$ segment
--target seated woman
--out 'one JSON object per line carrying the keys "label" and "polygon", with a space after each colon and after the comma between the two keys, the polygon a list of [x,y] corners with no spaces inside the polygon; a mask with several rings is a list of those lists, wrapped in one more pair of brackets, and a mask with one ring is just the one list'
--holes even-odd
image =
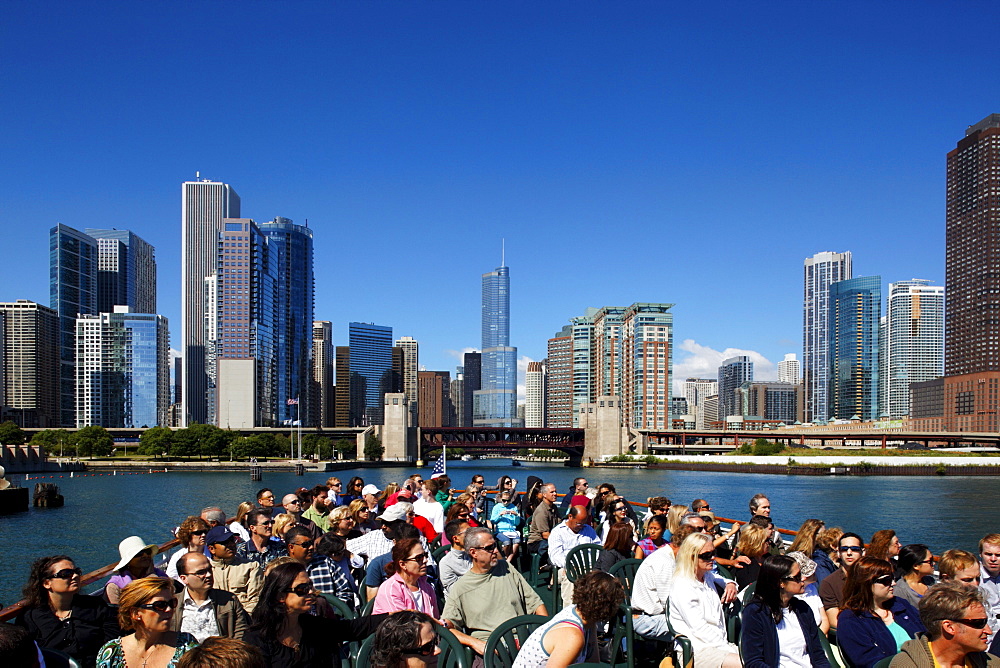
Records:
{"label": "seated woman", "polygon": [[310,614],[317,601],[317,594],[302,564],[295,562],[283,562],[272,568],[265,579],[259,603],[254,609],[251,626],[244,637],[244,642],[260,649],[264,656],[266,665],[275,668],[328,668],[332,665],[339,665],[340,643],[361,640],[371,634],[389,616],[378,614],[351,620],[321,617]]}
{"label": "seated woman", "polygon": [[427,569],[428,555],[418,539],[400,539],[394,544],[391,554],[391,561],[384,569],[391,576],[379,586],[373,609],[374,613],[389,613],[404,610],[415,610],[429,614],[437,620],[439,616],[437,597],[432,586],[427,579]]}
{"label": "seated woman", "polygon": [[328,516],[330,527],[329,532],[342,537],[346,540],[360,537],[363,534],[355,528],[355,521],[349,506],[338,506],[331,511]]}
{"label": "seated woman", "polygon": [[677,531],[680,526],[680,522],[683,517],[688,511],[688,506],[675,504],[670,507],[666,513],[667,523],[667,532],[665,536],[667,540],[671,539],[673,534]]}
{"label": "seated woman", "polygon": [[639,541],[637,545],[643,551],[643,557],[648,556],[669,542],[663,537],[666,532],[667,523],[665,515],[653,515],[646,521],[646,531],[647,535]]}
{"label": "seated woman", "polygon": [[146,544],[139,536],[130,536],[119,543],[120,560],[114,569],[114,573],[105,586],[104,595],[109,604],[114,605],[118,604],[120,592],[130,583],[135,580],[152,576],[161,577],[166,577],[166,573],[154,567],[152,558],[159,551],[156,544]]}
{"label": "seated woman", "polygon": [[916,608],[929,587],[935,583],[934,573],[933,556],[929,548],[922,544],[910,544],[901,548],[898,555],[898,577],[894,589],[895,596],[902,598]]}
{"label": "seated woman", "polygon": [[852,565],[848,572],[844,590],[844,601],[837,623],[837,636],[840,649],[853,665],[859,668],[869,668],[884,658],[898,653],[904,643],[925,629],[915,608],[904,599],[894,596],[894,580],[892,566],[886,560],[865,556]]}
{"label": "seated woman", "polygon": [[839,541],[844,532],[840,527],[824,528],[818,533],[814,552],[811,558],[817,563],[817,570],[815,576],[818,585],[828,576],[837,571],[839,559]]}
{"label": "seated woman", "polygon": [[868,556],[889,561],[895,566],[896,558],[902,546],[900,541],[894,530],[887,529],[876,531],[873,535],[872,539],[865,553]]}
{"label": "seated woman", "polygon": [[624,588],[617,578],[600,571],[591,571],[576,580],[573,593],[573,603],[554,615],[549,621],[535,630],[523,643],[512,668],[565,668],[574,663],[598,661],[596,627],[599,623],[608,622],[614,618],[625,598]]}
{"label": "seated woman", "polygon": [[625,522],[631,527],[633,535],[633,540],[638,540],[637,528],[628,515],[629,506],[624,499],[619,498],[610,502],[606,505],[607,511],[606,518],[599,526],[598,533],[602,540],[606,539],[611,526],[620,522]]}
{"label": "seated woman", "polygon": [[363,535],[379,528],[378,524],[374,518],[377,513],[373,514],[370,510],[364,498],[356,499],[349,504],[350,511],[355,523],[355,529]]}
{"label": "seated woman", "polygon": [[377,630],[369,661],[372,668],[420,668],[437,665],[437,656],[441,652],[434,626],[435,620],[425,613],[414,611],[401,611],[390,616]]}
{"label": "seated woman", "polygon": [[131,666],[144,666],[148,668],[173,668],[184,653],[198,644],[196,639],[188,633],[171,631],[169,627],[178,601],[174,595],[173,580],[165,577],[145,577],[130,583],[121,590],[119,599],[118,620],[121,630],[133,632],[121,638],[112,639],[99,649],[96,662],[97,668],[127,668]]}
{"label": "seated woman", "polygon": [[603,544],[604,550],[599,556],[594,568],[608,573],[614,564],[629,558],[642,558],[643,554],[642,549],[638,547],[633,539],[632,525],[624,520],[612,525]]}
{"label": "seated woman", "polygon": [[763,559],[753,597],[742,613],[742,629],[740,639],[744,667],[749,668],[799,667],[809,663],[815,668],[829,666],[820,638],[813,609],[798,597],[805,591],[805,578],[797,561],[790,556],[768,556]]}
{"label": "seated woman", "polygon": [[671,626],[676,633],[684,635],[690,639],[694,655],[694,668],[738,668],[741,664],[737,646],[728,641],[726,625],[723,618],[722,603],[727,603],[736,597],[736,584],[728,581],[721,599],[716,588],[716,583],[726,582],[713,573],[715,551],[712,537],[702,533],[693,533],[684,540],[677,555],[675,568],[669,594],[668,617]]}
{"label": "seated woman", "polygon": [[209,528],[207,522],[198,516],[188,516],[181,524],[177,531],[176,535],[182,546],[170,555],[166,569],[166,576],[179,580],[177,568],[177,561],[188,552],[199,552],[204,553],[205,545],[205,537]]}
{"label": "seated woman", "polygon": [[512,493],[508,490],[500,493],[497,501],[493,507],[490,520],[495,527],[497,540],[503,548],[503,553],[508,561],[513,561],[517,554],[521,536],[518,528],[522,523],[522,518],[519,510],[512,502]]}
{"label": "seated woman", "polygon": [[68,556],[60,555],[40,558],[32,564],[28,581],[23,591],[25,605],[16,620],[16,624],[25,627],[31,637],[40,647],[56,650],[67,654],[86,667],[94,665],[99,648],[108,641],[121,635],[114,612],[101,597],[84,595],[81,591],[81,571]]}
{"label": "seated woman", "polygon": [[740,590],[746,589],[751,583],[756,582],[763,558],[768,552],[770,546],[768,540],[770,533],[766,528],[753,524],[746,524],[740,531],[736,551],[738,555],[749,559],[749,563],[744,563],[743,567],[736,570],[735,577]]}
{"label": "seated woman", "polygon": [[967,586],[976,587],[980,585],[981,574],[978,560],[973,553],[959,549],[953,549],[945,552],[940,558],[938,564],[938,571],[941,581],[953,579]]}
{"label": "seated woman", "polygon": [[245,525],[246,515],[255,508],[254,504],[248,501],[244,501],[238,505],[236,515],[233,519],[227,526],[228,529],[239,536],[242,542],[247,542],[251,539],[249,532]]}

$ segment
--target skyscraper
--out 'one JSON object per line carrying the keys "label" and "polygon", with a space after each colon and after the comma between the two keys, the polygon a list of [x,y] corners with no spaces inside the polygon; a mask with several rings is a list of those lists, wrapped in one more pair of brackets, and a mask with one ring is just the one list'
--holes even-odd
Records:
{"label": "skyscraper", "polygon": [[328,321],[314,321],[312,332],[312,386],[309,394],[311,405],[309,413],[311,420],[310,426],[327,427],[335,427],[334,414],[335,407],[334,394],[334,356],[332,323]]}
{"label": "skyscraper", "polygon": [[570,318],[571,354],[571,380],[572,410],[573,426],[579,426],[582,405],[595,401],[599,393],[597,388],[616,388],[620,386],[620,344],[618,330],[621,324],[620,314],[612,307],[617,316],[612,319],[602,319],[599,326],[595,320],[607,310],[588,307],[582,316]]}
{"label": "skyscraper", "polygon": [[92,237],[67,226],[60,224],[50,229],[50,301],[59,318],[60,374],[60,425],[70,427],[75,426],[75,349],[76,319],[79,314],[96,314],[98,306],[98,243]]}
{"label": "skyscraper", "polygon": [[517,396],[517,348],[509,345],[509,320],[510,316],[509,285],[509,268],[503,265],[495,270],[482,275],[482,311],[481,316],[482,338],[482,367],[481,388],[474,392],[474,427],[505,427],[518,426],[519,422],[516,416]]}
{"label": "skyscraper", "polygon": [[828,356],[830,367],[828,371],[830,417],[847,420],[857,416],[864,422],[879,418],[879,325],[881,313],[881,277],[869,275],[832,283],[829,288],[829,307]]}
{"label": "skyscraper", "polygon": [[801,366],[799,361],[794,353],[789,353],[784,355],[784,359],[777,364],[778,382],[783,383],[797,384],[801,383]]}
{"label": "skyscraper", "polygon": [[115,305],[128,306],[131,313],[157,314],[156,292],[157,288],[157,271],[154,247],[137,235],[128,230],[86,228],[85,233],[98,241],[98,313],[113,313]]}
{"label": "skyscraper", "polygon": [[335,413],[334,418],[336,427],[352,427],[351,416],[351,405],[350,350],[349,346],[336,346],[335,351],[335,378],[336,384],[334,389],[335,397]]}
{"label": "skyscraper", "polygon": [[351,426],[366,426],[383,424],[384,396],[391,382],[392,360],[392,328],[368,323],[351,322],[349,326],[350,386]]}
{"label": "skyscraper", "polygon": [[474,427],[474,392],[481,389],[481,376],[482,356],[480,352],[468,352],[463,354],[463,371],[464,375],[462,408],[463,412],[463,427]]}
{"label": "skyscraper", "polygon": [[546,426],[552,428],[567,428],[573,426],[575,415],[573,408],[573,360],[572,325],[567,325],[554,337],[547,340],[547,369],[548,373],[545,404],[546,415],[545,420]]}
{"label": "skyscraper", "polygon": [[910,383],[926,381],[942,376],[944,371],[944,320],[945,298],[944,287],[931,285],[929,280],[913,279],[890,283],[884,331],[881,335],[880,355],[882,392],[883,400],[879,412],[893,418],[909,416],[910,394]]}
{"label": "skyscraper", "polygon": [[412,425],[418,425],[418,416],[417,375],[419,367],[419,344],[413,337],[405,336],[396,340],[395,346],[402,350],[402,362],[401,385],[400,391],[404,393],[409,404]]}
{"label": "skyscraper", "polygon": [[169,373],[169,338],[167,318],[153,314],[130,313],[128,306],[115,306],[113,312],[82,316],[77,319],[76,396],[76,428],[97,425],[108,428],[136,428],[168,425],[168,410],[170,402]]}
{"label": "skyscraper", "polygon": [[526,374],[525,393],[525,428],[541,428],[545,427],[544,418],[545,376],[543,362],[532,361],[528,363]]}
{"label": "skyscraper", "polygon": [[701,429],[709,428],[705,421],[704,401],[711,396],[718,397],[718,378],[713,379],[695,378],[687,378],[684,384],[684,395],[687,402],[688,412],[695,415],[696,428]]}
{"label": "skyscraper", "polygon": [[754,366],[752,361],[749,357],[740,355],[724,360],[718,370],[718,420],[724,420],[728,416],[742,415],[741,408],[737,403],[736,390],[744,383],[754,381]]}
{"label": "skyscraper", "polygon": [[418,417],[418,424],[422,427],[452,427],[451,421],[452,407],[450,399],[450,390],[451,384],[450,373],[445,371],[418,371],[418,398],[420,409]]}
{"label": "skyscraper", "polygon": [[623,424],[636,428],[661,430],[671,428],[670,407],[672,373],[673,315],[668,311],[674,304],[658,303],[634,303],[626,309],[623,315],[621,330],[621,354],[622,416]]}
{"label": "skyscraper", "polygon": [[205,363],[205,279],[217,272],[218,234],[223,231],[224,218],[240,218],[240,198],[228,184],[207,180],[182,183],[182,303],[181,316],[183,372],[182,413],[183,425],[207,422],[207,383]]}
{"label": "skyscraper", "polygon": [[28,300],[0,303],[4,335],[0,339],[0,358],[2,362],[3,406],[8,417],[22,427],[56,428],[62,426],[60,406],[60,379],[59,318],[55,310]]}
{"label": "skyscraper", "polygon": [[[308,413],[313,404],[308,396],[312,372],[312,333],[314,310],[314,280],[313,231],[307,226],[296,225],[289,218],[277,217],[272,221],[259,225],[260,232],[267,238],[269,252],[276,255],[275,347],[276,351],[275,388],[279,425],[296,420],[301,416],[308,425],[316,422]],[[298,400],[297,404],[289,404],[287,400]]]}
{"label": "skyscraper", "polygon": [[[818,253],[804,261],[803,359],[803,380],[805,387],[805,421],[810,422],[824,422],[829,419],[828,398],[829,343],[827,339],[829,330],[829,287],[831,283],[852,278],[852,257],[850,251],[841,253],[831,252]],[[720,394],[720,413],[724,401]]]}
{"label": "skyscraper", "polygon": [[451,381],[450,390],[450,396],[452,404],[453,422],[452,426],[459,427],[465,427],[464,420],[464,378],[463,367],[459,366],[457,368],[456,378]]}

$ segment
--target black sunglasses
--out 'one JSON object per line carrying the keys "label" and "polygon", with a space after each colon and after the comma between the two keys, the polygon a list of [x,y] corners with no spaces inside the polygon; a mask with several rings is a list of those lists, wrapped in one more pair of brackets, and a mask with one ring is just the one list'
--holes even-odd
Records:
{"label": "black sunglasses", "polygon": [[786,581],[790,581],[798,583],[802,583],[803,579],[801,572],[795,576],[786,576],[781,579]]}
{"label": "black sunglasses", "polygon": [[195,531],[191,531],[190,534],[192,536],[202,536],[206,535],[208,531],[206,530],[199,530]]}
{"label": "black sunglasses", "polygon": [[472,548],[477,549],[483,550],[489,552],[494,552],[497,547],[497,543],[496,542],[486,545],[476,548]]}
{"label": "black sunglasses", "polygon": [[433,655],[436,649],[438,640],[435,638],[419,647],[402,650],[402,654],[417,655],[428,656]]}
{"label": "black sunglasses", "polygon": [[987,624],[988,619],[984,618],[967,619],[950,619],[950,621],[963,624],[975,629],[983,629]]}
{"label": "black sunglasses", "polygon": [[309,583],[300,583],[300,584],[290,588],[286,589],[286,592],[294,593],[300,597],[304,597],[313,593],[314,589],[313,585]]}
{"label": "black sunglasses", "polygon": [[887,587],[893,585],[894,579],[892,575],[885,575],[874,579],[873,583],[879,584]]}
{"label": "black sunglasses", "polygon": [[82,569],[76,567],[74,568],[66,568],[48,576],[51,579],[57,579],[70,580],[73,576],[82,576]]}
{"label": "black sunglasses", "polygon": [[159,613],[164,613],[175,608],[178,604],[176,599],[170,599],[166,600],[158,600],[151,603],[136,606],[143,609],[153,610]]}
{"label": "black sunglasses", "polygon": [[422,553],[404,560],[405,561],[412,561],[420,563],[426,562],[428,558],[428,553]]}
{"label": "black sunglasses", "polygon": [[840,552],[855,552],[859,553],[863,551],[864,548],[861,546],[842,546],[838,548]]}
{"label": "black sunglasses", "polygon": [[716,552],[714,550],[701,553],[698,556],[700,560],[708,562],[712,560],[715,556]]}

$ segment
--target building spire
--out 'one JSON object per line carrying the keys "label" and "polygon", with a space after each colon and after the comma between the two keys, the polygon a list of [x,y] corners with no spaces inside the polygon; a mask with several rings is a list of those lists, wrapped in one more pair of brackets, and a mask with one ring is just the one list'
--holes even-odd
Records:
{"label": "building spire", "polygon": [[502,254],[501,267],[505,266],[505,240],[506,239],[502,238]]}

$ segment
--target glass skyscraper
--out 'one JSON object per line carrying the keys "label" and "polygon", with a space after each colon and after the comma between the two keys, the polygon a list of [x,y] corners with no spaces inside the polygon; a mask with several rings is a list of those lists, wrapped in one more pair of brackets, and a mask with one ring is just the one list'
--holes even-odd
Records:
{"label": "glass skyscraper", "polygon": [[738,405],[737,397],[735,393],[743,384],[754,380],[754,366],[752,360],[747,356],[736,356],[723,361],[718,370],[719,419],[723,420],[730,416],[743,415],[741,406]]}
{"label": "glass skyscraper", "polygon": [[510,313],[509,290],[509,269],[505,265],[482,275],[482,311],[481,316],[482,338],[481,388],[474,392],[474,427],[507,427],[520,426],[523,422],[517,418],[517,348],[509,346],[509,319]]}
{"label": "glass skyscraper", "polygon": [[910,416],[910,384],[940,377],[944,374],[944,321],[945,299],[944,287],[931,285],[929,280],[913,279],[890,283],[880,347],[882,397],[880,413],[895,418]]}
{"label": "glass skyscraper", "polygon": [[828,333],[829,349],[828,356],[830,365],[828,369],[830,417],[840,419],[850,419],[857,415],[863,422],[879,418],[879,328],[881,309],[881,277],[870,275],[832,283],[829,287],[829,326]]}
{"label": "glass skyscraper", "polygon": [[[384,394],[391,390],[392,374],[392,328],[368,323],[350,322],[349,327],[350,411],[350,426],[364,426],[384,424]],[[339,376],[336,383],[341,384]]]}
{"label": "glass skyscraper", "polygon": [[830,348],[828,340],[830,303],[829,288],[831,283],[852,278],[852,256],[849,252],[822,252],[804,260],[803,361],[802,366],[805,391],[805,422],[825,422],[830,418],[827,374],[830,367],[828,353]]}
{"label": "glass skyscraper", "polygon": [[129,230],[86,228],[86,234],[97,240],[99,249],[98,286],[98,313],[112,313],[117,305],[126,306],[134,313],[156,314],[156,273],[155,250],[153,246]]}
{"label": "glass skyscraper", "polygon": [[[294,224],[289,218],[278,217],[271,221],[259,225],[260,232],[267,238],[270,252],[276,254],[277,268],[276,293],[277,291],[275,343],[277,353],[276,366],[276,383],[278,419],[279,424],[297,420],[299,415],[297,409],[302,409],[303,424],[318,424],[317,417],[306,415],[309,408],[309,382],[312,373],[311,362],[312,332],[314,313],[313,232],[310,228]],[[298,405],[288,405],[288,399],[299,399]]]}

